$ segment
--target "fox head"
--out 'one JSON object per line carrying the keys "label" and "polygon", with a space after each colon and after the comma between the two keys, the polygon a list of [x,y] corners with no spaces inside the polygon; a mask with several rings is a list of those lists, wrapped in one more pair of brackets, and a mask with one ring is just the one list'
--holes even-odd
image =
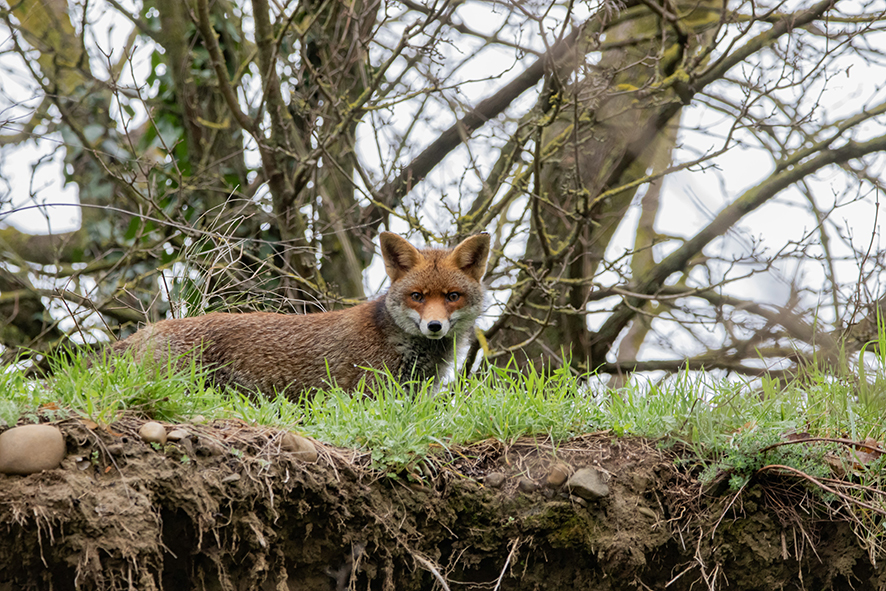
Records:
{"label": "fox head", "polygon": [[384,231],[380,236],[381,251],[391,283],[385,302],[386,307],[399,327],[411,335],[440,340],[450,334],[458,334],[471,327],[483,309],[483,287],[480,281],[485,273],[490,244],[489,234],[482,233],[468,238],[452,249],[417,249],[400,236]]}

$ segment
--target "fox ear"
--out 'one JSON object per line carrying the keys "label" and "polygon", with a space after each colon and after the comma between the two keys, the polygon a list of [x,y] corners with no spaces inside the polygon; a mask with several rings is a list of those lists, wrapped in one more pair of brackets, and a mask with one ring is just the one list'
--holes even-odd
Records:
{"label": "fox ear", "polygon": [[490,236],[486,232],[472,236],[466,239],[454,248],[449,257],[460,270],[469,276],[478,281],[482,279],[486,270],[486,266],[490,248]]}
{"label": "fox ear", "polygon": [[419,251],[403,238],[396,234],[389,232],[382,232],[380,235],[380,245],[386,271],[392,283],[398,280],[420,263],[423,257]]}

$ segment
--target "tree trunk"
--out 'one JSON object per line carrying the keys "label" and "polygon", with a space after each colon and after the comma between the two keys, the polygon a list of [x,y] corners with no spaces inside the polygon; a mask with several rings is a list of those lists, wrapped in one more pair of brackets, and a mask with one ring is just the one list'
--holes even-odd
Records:
{"label": "tree trunk", "polygon": [[[537,137],[535,182],[533,187],[531,227],[525,257],[529,271],[522,272],[517,283],[536,282],[536,288],[521,302],[519,289],[513,291],[507,310],[513,315],[503,327],[495,354],[497,362],[508,363],[512,351],[520,364],[530,362],[558,366],[570,360],[576,365],[591,367],[602,360],[590,359],[591,346],[585,311],[593,280],[614,234],[637,191],[637,181],[647,175],[658,155],[670,152],[676,136],[666,131],[680,116],[662,117],[679,99],[674,84],[666,94],[656,93],[653,101],[645,89],[670,77],[679,77],[680,70],[709,37],[703,33],[718,2],[677,2],[678,25],[663,20],[643,4],[621,13],[621,22],[607,29],[600,60],[592,69],[592,74],[564,88],[561,94],[570,98],[561,104],[556,118]],[[583,53],[589,53],[594,47],[587,41]]]}

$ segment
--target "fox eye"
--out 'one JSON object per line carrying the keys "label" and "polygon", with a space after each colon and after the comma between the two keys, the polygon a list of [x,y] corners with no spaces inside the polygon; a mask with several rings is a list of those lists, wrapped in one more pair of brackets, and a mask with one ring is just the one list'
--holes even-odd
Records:
{"label": "fox eye", "polygon": [[455,302],[459,300],[461,296],[461,294],[457,292],[451,292],[446,294],[446,300],[450,302]]}
{"label": "fox eye", "polygon": [[413,292],[411,295],[412,299],[417,302],[421,302],[423,299],[423,294],[419,292]]}

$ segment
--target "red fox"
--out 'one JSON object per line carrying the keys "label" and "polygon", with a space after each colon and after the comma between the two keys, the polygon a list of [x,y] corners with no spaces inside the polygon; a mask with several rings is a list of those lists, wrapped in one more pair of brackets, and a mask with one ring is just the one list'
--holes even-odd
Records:
{"label": "red fox", "polygon": [[112,346],[114,351],[131,350],[139,362],[148,356],[155,362],[196,357],[202,365],[211,370],[211,378],[216,385],[231,385],[268,394],[283,393],[295,398],[305,390],[328,387],[330,376],[338,386],[352,390],[369,369],[387,369],[399,380],[439,378],[453,360],[457,346],[469,335],[484,303],[482,280],[485,273],[490,241],[487,233],[470,236],[453,249],[416,249],[400,236],[385,231],[380,234],[381,253],[391,284],[387,293],[376,299],[345,310],[301,315],[266,313],[213,313],[203,316],[166,320],[148,326]]}

